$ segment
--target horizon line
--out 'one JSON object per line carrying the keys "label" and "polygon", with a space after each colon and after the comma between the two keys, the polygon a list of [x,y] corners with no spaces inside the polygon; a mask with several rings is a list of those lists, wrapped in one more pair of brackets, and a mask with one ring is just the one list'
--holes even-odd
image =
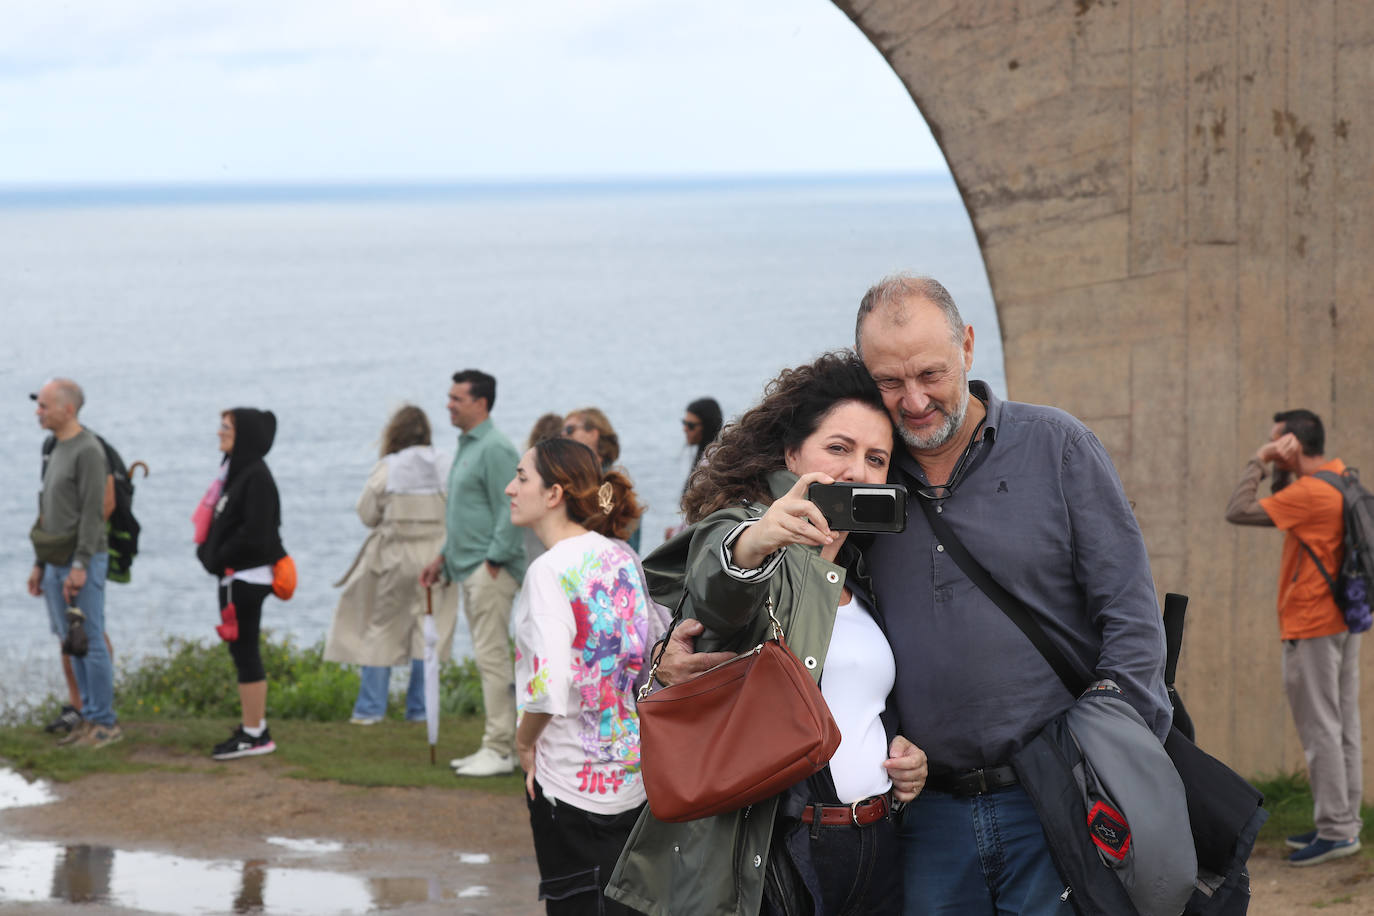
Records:
{"label": "horizon line", "polygon": [[604,175],[410,179],[365,178],[322,180],[272,179],[244,181],[187,180],[183,181],[105,181],[38,183],[0,183],[0,204],[73,201],[92,202],[105,200],[226,201],[258,196],[271,199],[401,197],[423,194],[469,194],[552,191],[619,190],[726,187],[747,185],[850,184],[877,184],[898,181],[942,181],[954,183],[948,171],[912,170],[908,171],[859,172],[824,171],[788,173],[691,173],[639,175]]}

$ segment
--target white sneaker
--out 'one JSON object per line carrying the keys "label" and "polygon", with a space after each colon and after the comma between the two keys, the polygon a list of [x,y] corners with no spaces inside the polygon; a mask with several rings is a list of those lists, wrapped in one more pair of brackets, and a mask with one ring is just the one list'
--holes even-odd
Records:
{"label": "white sneaker", "polygon": [[465,777],[482,777],[509,774],[515,769],[515,761],[511,756],[503,755],[487,748],[482,748],[461,766],[454,769],[455,775]]}
{"label": "white sneaker", "polygon": [[364,726],[369,726],[381,723],[385,719],[380,716],[355,716],[350,719],[350,724]]}
{"label": "white sneaker", "polygon": [[461,757],[454,758],[449,761],[449,766],[456,770],[474,761],[478,758],[480,751]]}

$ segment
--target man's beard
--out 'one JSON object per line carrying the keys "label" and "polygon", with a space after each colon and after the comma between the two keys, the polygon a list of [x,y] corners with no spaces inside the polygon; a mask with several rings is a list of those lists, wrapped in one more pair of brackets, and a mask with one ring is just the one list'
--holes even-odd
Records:
{"label": "man's beard", "polygon": [[924,451],[935,449],[944,445],[954,437],[961,427],[966,415],[970,395],[965,374],[960,383],[960,396],[959,403],[953,411],[946,410],[942,405],[937,408],[943,416],[943,420],[938,427],[927,433],[919,433],[907,427],[905,423],[898,424],[898,433],[906,445],[915,450]]}

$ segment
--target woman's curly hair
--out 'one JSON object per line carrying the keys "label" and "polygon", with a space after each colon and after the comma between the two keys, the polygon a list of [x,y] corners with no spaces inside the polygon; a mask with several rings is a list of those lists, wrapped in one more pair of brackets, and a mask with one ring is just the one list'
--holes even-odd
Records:
{"label": "woman's curly hair", "polygon": [[755,501],[769,504],[773,500],[766,481],[769,474],[784,467],[787,453],[797,448],[816,431],[825,416],[839,403],[855,401],[885,412],[881,395],[861,361],[850,349],[824,354],[812,363],[784,370],[766,385],[762,401],[739,418],[725,426],[717,442],[705,453],[705,460],[692,471],[681,503],[687,522],[694,523],[720,508]]}

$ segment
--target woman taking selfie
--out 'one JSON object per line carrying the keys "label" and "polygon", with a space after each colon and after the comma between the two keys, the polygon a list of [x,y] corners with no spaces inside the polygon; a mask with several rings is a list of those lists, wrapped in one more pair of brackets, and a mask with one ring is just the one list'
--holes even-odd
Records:
{"label": "woman taking selfie", "polygon": [[873,612],[858,552],[805,496],[811,483],[885,483],[893,446],[892,429],[876,388],[858,359],[848,352],[823,356],[811,364],[784,371],[766,387],[763,401],[730,425],[692,476],[683,503],[690,527],[644,559],[654,600],[675,606],[683,583],[688,594],[683,611],[705,625],[699,648],[739,653],[767,638],[769,598],[791,649],[816,676],[843,738],[828,766],[788,791],[744,810],[684,823],[663,823],[644,812],[612,878],[608,896],[655,916],[687,912],[897,914],[901,906],[901,863],[891,814],[895,803],[913,799],[925,780],[925,754],[889,730],[882,713],[896,673],[891,648]]}
{"label": "woman taking selfie", "polygon": [[642,513],[625,476],[617,471],[604,474],[593,450],[568,438],[537,442],[519,461],[515,478],[506,488],[513,524],[531,529],[547,550],[529,564],[515,612],[517,702],[520,709],[515,746],[526,777],[529,814],[541,880],[539,894],[549,914],[627,914],[633,912],[604,898],[602,890],[645,801],[639,766],[639,727],[632,693],[652,639],[650,610],[635,556],[621,539]]}

